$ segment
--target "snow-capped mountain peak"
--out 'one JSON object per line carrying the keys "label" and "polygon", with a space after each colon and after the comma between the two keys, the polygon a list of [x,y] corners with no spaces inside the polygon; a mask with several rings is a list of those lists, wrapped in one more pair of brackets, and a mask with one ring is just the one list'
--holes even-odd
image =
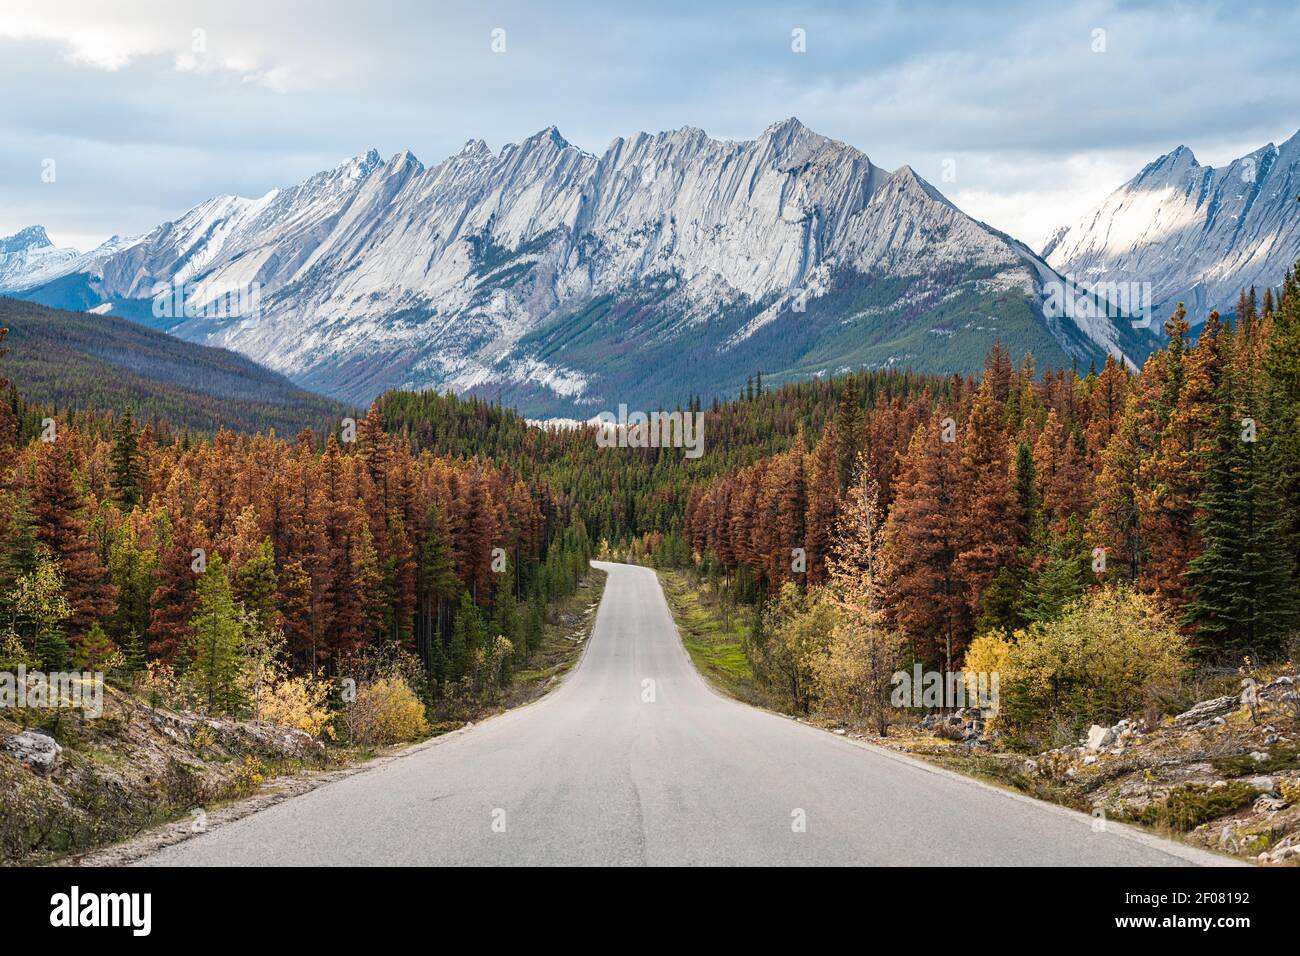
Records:
{"label": "snow-capped mountain peak", "polygon": [[1137,175],[1076,224],[1056,231],[1042,253],[1058,272],[1090,277],[1093,281],[1149,284],[1157,313],[1166,316],[1182,300],[1194,321],[1203,320],[1210,310],[1231,311],[1242,288],[1275,284],[1300,254],[1300,135],[1299,131],[1280,146],[1269,143],[1219,168],[1201,165],[1189,147],[1181,145],[1145,166]]}
{"label": "snow-capped mountain peak", "polygon": [[458,152],[427,168],[406,149],[385,160],[373,149],[289,187],[256,198],[216,197],[95,261],[88,283],[103,301],[145,300],[157,283],[188,282],[217,292],[258,285],[260,308],[255,314],[180,317],[170,329],[180,336],[236,349],[308,386],[354,400],[394,387],[505,390],[528,412],[582,411],[605,401],[677,401],[689,391],[729,394],[732,380],[761,367],[766,377],[835,371],[844,365],[905,365],[939,371],[967,371],[999,336],[1016,351],[1033,350],[1044,364],[1101,358],[1124,338],[1111,326],[1048,322],[1040,309],[1051,270],[1020,244],[963,214],[910,167],[881,170],[862,151],[819,134],[792,117],[766,127],[754,140],[718,140],[693,127],[616,138],[599,157],[570,144],[553,125],[496,152],[472,138]]}
{"label": "snow-capped mountain peak", "polygon": [[0,289],[15,289],[49,280],[61,274],[77,260],[80,254],[76,249],[54,247],[43,225],[32,225],[6,237],[0,237]]}

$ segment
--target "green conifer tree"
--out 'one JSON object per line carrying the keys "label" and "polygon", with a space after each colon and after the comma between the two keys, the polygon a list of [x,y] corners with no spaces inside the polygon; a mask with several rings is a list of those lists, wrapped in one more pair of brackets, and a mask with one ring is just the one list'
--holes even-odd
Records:
{"label": "green conifer tree", "polygon": [[190,663],[186,674],[201,697],[205,698],[209,713],[235,713],[241,707],[242,700],[237,681],[242,659],[244,636],[240,615],[226,569],[219,554],[214,553],[197,585],[198,607],[189,624],[192,632]]}
{"label": "green conifer tree", "polygon": [[129,405],[113,430],[112,438],[110,483],[118,503],[123,509],[128,511],[135,507],[141,499],[143,476],[138,445],[138,438],[134,425],[132,411]]}

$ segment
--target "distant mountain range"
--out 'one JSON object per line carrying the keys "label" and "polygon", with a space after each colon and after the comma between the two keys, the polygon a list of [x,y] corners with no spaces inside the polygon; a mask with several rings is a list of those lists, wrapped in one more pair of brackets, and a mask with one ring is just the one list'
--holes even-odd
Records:
{"label": "distant mountain range", "polygon": [[[600,157],[575,148],[552,127],[495,153],[479,140],[431,168],[404,151],[385,162],[372,150],[290,188],[254,199],[226,196],[209,200],[140,238],[114,240],[86,255],[54,249],[38,226],[2,242],[0,288],[46,304],[104,312],[144,322],[188,340],[231,348],[308,387],[350,402],[364,402],[390,387],[435,388],[497,396],[530,415],[589,416],[623,402],[638,408],[731,394],[757,369],[772,383],[858,368],[907,367],[930,372],[975,372],[995,338],[1017,355],[1032,350],[1041,366],[1100,363],[1110,353],[1139,364],[1156,344],[1166,302],[1200,282],[1207,302],[1232,304],[1239,279],[1276,283],[1296,248],[1295,188],[1297,140],[1256,151],[1252,202],[1233,207],[1237,164],[1218,174],[1170,154],[1123,188],[1150,205],[1143,213],[1122,197],[1081,226],[1059,232],[1043,255],[963,213],[909,167],[881,170],[862,153],[788,119],[749,141],[718,141],[692,128],[616,139]],[[1075,280],[1089,284],[1111,273],[1154,283],[1158,306],[1149,329],[1131,320],[1131,303],[1067,315],[1044,308]],[[155,315],[157,284],[196,284],[191,300],[202,307],[240,290],[258,289],[253,311],[205,309],[197,316]],[[1166,241],[1164,270],[1147,269],[1146,247]],[[1227,231],[1228,215],[1242,216],[1247,225]],[[1199,269],[1216,280],[1178,278]]]}
{"label": "distant mountain range", "polygon": [[1164,318],[1183,301],[1193,322],[1201,322],[1211,309],[1232,312],[1241,288],[1276,286],[1300,254],[1300,131],[1278,147],[1270,143],[1219,168],[1200,165],[1191,150],[1183,145],[1154,161],[1073,226],[1058,229],[1042,253],[1052,267],[1083,282],[1149,283],[1156,316]]}
{"label": "distant mountain range", "polygon": [[307,426],[320,433],[337,428],[341,418],[357,412],[332,400],[302,390],[284,378],[233,352],[191,343],[123,319],[54,309],[30,302],[0,296],[0,326],[10,329],[3,343],[10,351],[0,362],[0,374],[11,380],[26,401],[59,407],[119,412],[131,406],[139,422],[159,417],[175,428],[211,432],[222,426],[249,432],[273,429],[289,438]]}

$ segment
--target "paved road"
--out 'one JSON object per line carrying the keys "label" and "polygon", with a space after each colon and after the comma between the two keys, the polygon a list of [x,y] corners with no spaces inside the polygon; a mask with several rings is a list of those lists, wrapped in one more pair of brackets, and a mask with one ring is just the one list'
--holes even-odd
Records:
{"label": "paved road", "polygon": [[[423,746],[408,756],[337,781],[161,851],[142,862],[165,865],[641,864],[1086,865],[1186,865],[1218,859],[1118,827],[1094,833],[1091,818],[1012,795],[723,698],[709,688],[694,669],[680,643],[653,571],[633,566],[598,563],[610,575],[591,640],[580,664],[563,685],[541,701]],[[654,702],[645,701],[645,681],[653,681]]]}

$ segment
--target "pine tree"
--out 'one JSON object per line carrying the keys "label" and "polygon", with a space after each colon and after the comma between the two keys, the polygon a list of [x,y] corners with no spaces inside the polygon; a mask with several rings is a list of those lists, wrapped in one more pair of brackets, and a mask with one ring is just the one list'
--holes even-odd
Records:
{"label": "pine tree", "polygon": [[117,503],[126,511],[133,509],[141,500],[143,477],[137,438],[133,420],[132,409],[128,406],[113,431],[113,441],[111,453],[111,476],[110,481]]}
{"label": "pine tree", "polygon": [[[1293,409],[1300,410],[1300,260],[1297,260],[1295,269],[1286,276],[1280,301],[1273,316],[1273,327],[1265,369],[1269,376],[1280,388]],[[1272,304],[1271,289],[1266,294],[1266,308]]]}
{"label": "pine tree", "polygon": [[1287,546],[1286,505],[1278,496],[1277,474],[1273,464],[1276,449],[1268,429],[1246,425],[1255,403],[1250,385],[1238,386],[1232,373],[1225,375],[1218,394],[1218,417],[1204,490],[1200,496],[1198,527],[1205,549],[1189,563],[1186,573],[1194,596],[1184,615],[1186,622],[1196,627],[1198,652],[1203,656],[1250,653],[1257,658],[1275,655],[1295,624],[1297,608],[1292,582],[1294,558]]}
{"label": "pine tree", "polygon": [[855,479],[858,452],[861,447],[864,418],[855,376],[848,376],[840,396],[835,421],[834,436],[838,494],[842,497]]}
{"label": "pine tree", "polygon": [[1086,514],[1089,509],[1092,495],[1092,477],[1088,472],[1073,435],[1058,416],[1056,409],[1052,408],[1048,412],[1043,428],[1035,443],[1033,452],[1036,476],[1041,493],[1042,510],[1047,521],[1058,530],[1073,515]]}
{"label": "pine tree", "polygon": [[265,538],[252,557],[242,563],[235,573],[233,586],[235,597],[255,619],[260,627],[267,629],[277,629],[280,625],[276,602],[279,585],[273,548],[270,538]]}
{"label": "pine tree", "polygon": [[525,644],[530,655],[538,650],[543,642],[545,630],[545,605],[540,590],[534,589],[530,597],[527,609],[524,628]]}
{"label": "pine tree", "polygon": [[1100,469],[1099,459],[1119,424],[1124,407],[1128,386],[1128,377],[1124,366],[1108,354],[1103,370],[1092,383],[1088,401],[1088,422],[1086,430],[1087,458],[1095,473]]}
{"label": "pine tree", "polygon": [[1017,445],[1013,491],[1016,503],[1015,519],[1021,541],[1026,540],[1041,519],[1041,498],[1035,462],[1032,450],[1028,442],[1022,442]]}
{"label": "pine tree", "polygon": [[[1300,260],[1288,274],[1275,307],[1272,289],[1265,289],[1263,326],[1270,331],[1267,350],[1261,358],[1265,375],[1262,387],[1268,406],[1269,420],[1274,423],[1270,436],[1273,466],[1276,470],[1279,497],[1286,511],[1283,520],[1293,566],[1300,573]],[[1300,592],[1300,580],[1293,575],[1292,587]]]}
{"label": "pine tree", "polygon": [[447,652],[447,667],[449,680],[458,681],[471,674],[473,659],[476,651],[482,650],[484,645],[483,628],[480,614],[467,591],[462,591]]}
{"label": "pine tree", "polygon": [[1163,368],[1163,392],[1146,419],[1150,429],[1160,428],[1150,462],[1144,468],[1142,506],[1147,558],[1142,583],[1170,603],[1181,604],[1185,600],[1183,571],[1201,548],[1195,530],[1196,501],[1201,491],[1201,478],[1212,442],[1216,396],[1225,365],[1224,354],[1229,338],[1215,312],[1210,313],[1194,349],[1186,351],[1187,324],[1181,309],[1167,325],[1172,337]]}
{"label": "pine tree", "polygon": [[294,558],[286,563],[278,576],[278,587],[276,605],[279,612],[289,654],[301,663],[301,668],[314,674],[318,663],[316,656],[316,630],[313,609],[313,581],[300,558]]}
{"label": "pine tree", "polygon": [[190,664],[186,675],[204,699],[209,713],[235,713],[243,702],[237,679],[241,666],[244,647],[244,633],[238,605],[235,600],[227,572],[219,554],[213,553],[197,585],[198,607],[190,622],[191,638]]}
{"label": "pine tree", "polygon": [[416,574],[417,614],[416,638],[418,652],[432,670],[434,657],[443,654],[445,612],[460,584],[455,575],[455,566],[448,523],[436,500],[430,502],[425,514],[424,529],[418,554]]}
{"label": "pine tree", "polygon": [[839,503],[836,443],[833,423],[826,428],[810,456],[804,471],[809,475],[807,491],[807,508],[805,518],[805,544],[809,583],[815,585],[822,583],[825,579],[826,558],[829,551],[834,520]]}
{"label": "pine tree", "polygon": [[107,659],[116,649],[116,645],[100,625],[95,623],[79,644],[73,657],[73,667],[83,670],[100,670]]}
{"label": "pine tree", "polygon": [[147,659],[144,642],[139,633],[132,632],[121,644],[125,660],[125,669],[129,674],[136,675],[143,673],[146,668]]}
{"label": "pine tree", "polygon": [[517,601],[515,595],[515,575],[513,565],[507,560],[505,569],[498,576],[495,589],[492,619],[488,631],[489,637],[502,636],[511,642],[515,649],[515,666],[521,666],[527,658],[527,649],[524,641],[519,641]]}
{"label": "pine tree", "polygon": [[108,634],[121,646],[131,634],[143,634],[150,624],[150,600],[157,586],[158,557],[152,550],[141,547],[134,526],[128,521],[111,533],[108,567],[108,574],[117,592],[116,607],[105,623]]}
{"label": "pine tree", "polygon": [[197,606],[196,578],[194,548],[207,548],[206,531],[202,525],[194,526],[184,519],[174,525],[168,511],[164,509],[158,514],[156,535],[159,542],[159,560],[157,572],[157,585],[150,599],[151,611],[147,636],[148,652],[153,657],[171,664],[187,642],[190,622]]}
{"label": "pine tree", "polygon": [[898,483],[895,503],[886,522],[890,564],[894,572],[891,584],[891,605],[896,623],[916,640],[922,656],[929,660],[942,658],[948,667],[959,655],[973,625],[967,589],[955,566],[962,544],[962,504],[957,494],[962,475],[957,442],[944,442],[942,422],[948,413],[942,406],[926,425],[918,428],[910,444]]}
{"label": "pine tree", "polygon": [[1018,546],[1027,534],[1027,528],[1020,526],[1016,519],[1018,511],[1025,507],[1035,507],[1032,472],[1025,477],[1027,501],[1018,502],[1012,485],[1007,442],[1001,423],[1001,410],[990,385],[982,385],[973,400],[968,418],[962,430],[960,475],[957,496],[961,509],[957,527],[957,554],[952,569],[965,586],[971,619],[979,611],[979,596],[998,571],[1013,560]]}
{"label": "pine tree", "polygon": [[1057,620],[1068,606],[1084,594],[1087,587],[1091,556],[1083,541],[1077,518],[1071,518],[1061,533],[1053,533],[1040,562],[1025,578],[1018,604],[1018,609],[1024,624],[1039,622],[1043,623]]}
{"label": "pine tree", "polygon": [[0,491],[0,594],[7,593],[14,585],[20,576],[35,568],[38,545],[33,518],[23,498],[19,494]]}
{"label": "pine tree", "polygon": [[42,444],[38,454],[36,481],[32,496],[32,511],[38,540],[47,547],[64,576],[66,594],[74,612],[68,622],[74,643],[96,622],[112,612],[115,591],[100,560],[83,515],[85,503],[76,489],[69,450],[61,434],[57,441]]}

